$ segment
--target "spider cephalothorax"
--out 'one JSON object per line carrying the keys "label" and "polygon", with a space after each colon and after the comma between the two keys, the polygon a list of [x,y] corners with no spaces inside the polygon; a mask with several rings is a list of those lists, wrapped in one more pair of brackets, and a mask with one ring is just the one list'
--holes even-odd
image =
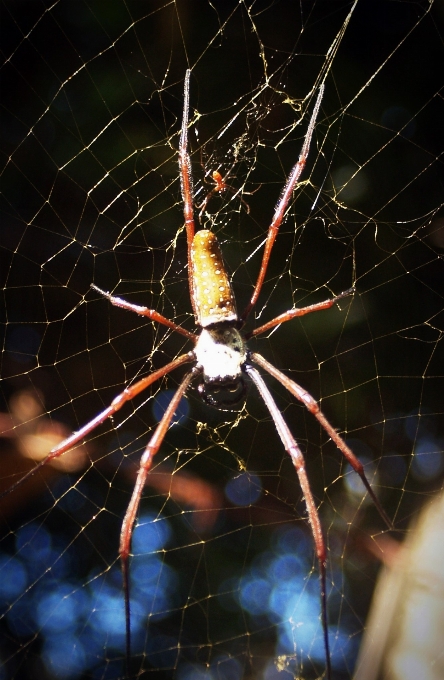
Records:
{"label": "spider cephalothorax", "polygon": [[229,321],[202,329],[194,351],[198,368],[202,369],[202,381],[198,386],[198,390],[203,399],[211,405],[219,408],[235,406],[245,397],[246,388],[243,378],[243,370],[247,357],[245,341],[241,334]]}
{"label": "spider cephalothorax", "polygon": [[79,430],[59,444],[29,473],[9,489],[15,489],[40,467],[69,450],[130,400],[174,369],[186,364],[195,364],[186,373],[148,443],[142,456],[135,486],[122,525],[119,550],[124,582],[127,647],[127,658],[130,658],[130,630],[129,561],[132,533],[144,486],[155,456],[161,445],[180,401],[193,381],[198,381],[198,390],[208,404],[221,408],[240,402],[245,396],[244,375],[248,375],[257,388],[273,420],[282,443],[293,463],[302,489],[315,546],[320,573],[322,617],[326,655],[327,678],[332,679],[327,624],[326,583],[326,548],[317,507],[306,475],[304,457],[262,377],[254,365],[259,366],[277,380],[312,413],[361,479],[382,517],[390,528],[391,524],[375,495],[365,475],[363,466],[323,414],[314,398],[304,389],[258,354],[248,352],[245,338],[253,337],[296,317],[331,307],[342,298],[353,293],[353,288],[331,298],[307,307],[291,309],[243,336],[241,330],[259,296],[266,273],[272,248],[293,192],[305,165],[323,93],[323,85],[319,90],[298,161],[291,170],[276,206],[266,238],[262,262],[249,304],[238,318],[234,296],[216,237],[211,231],[203,229],[195,232],[191,163],[188,148],[189,70],[185,78],[183,116],[179,147],[179,166],[188,251],[188,279],[191,303],[199,334],[195,334],[176,324],[154,310],[127,302],[93,286],[114,305],[140,314],[181,334],[194,342],[194,350],[180,356],[153,373],[130,385],[105,409]]}

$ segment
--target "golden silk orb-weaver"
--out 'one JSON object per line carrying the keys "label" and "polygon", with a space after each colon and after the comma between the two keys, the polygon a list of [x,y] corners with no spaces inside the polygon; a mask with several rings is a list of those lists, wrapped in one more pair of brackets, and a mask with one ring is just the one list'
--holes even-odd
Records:
{"label": "golden silk orb-weaver", "polygon": [[216,236],[207,229],[195,230],[193,185],[188,141],[190,69],[185,74],[183,115],[179,146],[179,167],[187,243],[189,293],[196,324],[200,329],[197,334],[188,331],[152,309],[130,303],[92,286],[114,305],[146,317],[183,335],[194,343],[194,348],[126,388],[98,415],[55,447],[40,463],[10,488],[8,493],[18,487],[41,467],[73,448],[97,427],[114,414],[127,402],[161,378],[182,365],[191,364],[158,424],[142,455],[135,485],[121,528],[119,554],[122,568],[125,599],[126,653],[128,662],[131,654],[131,622],[129,580],[129,560],[133,530],[142,494],[153,460],[161,445],[181,400],[191,383],[195,382],[203,399],[212,406],[219,407],[245,399],[245,376],[249,377],[256,387],[270,413],[283,446],[291,458],[302,489],[319,567],[322,621],[326,661],[326,677],[331,680],[331,666],[327,624],[326,569],[327,552],[319,515],[306,473],[304,457],[256,366],[264,370],[284,386],[319,422],[360,478],[388,527],[392,526],[368,481],[361,463],[322,413],[316,401],[305,389],[289,378],[259,354],[248,350],[247,340],[296,317],[331,307],[342,298],[354,292],[350,289],[330,299],[301,308],[293,308],[246,334],[241,331],[257,301],[264,281],[272,249],[291,197],[305,166],[324,90],[323,84],[319,90],[299,157],[289,175],[279,198],[267,233],[261,265],[250,301],[239,317],[230,281],[225,269]]}

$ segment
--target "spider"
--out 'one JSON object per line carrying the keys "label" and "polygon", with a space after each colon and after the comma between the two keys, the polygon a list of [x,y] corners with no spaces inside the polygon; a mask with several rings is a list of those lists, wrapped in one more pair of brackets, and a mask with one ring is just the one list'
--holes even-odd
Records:
{"label": "spider", "polygon": [[193,381],[197,381],[199,393],[206,402],[220,409],[245,399],[245,375],[255,384],[273,420],[279,436],[294,465],[304,497],[319,567],[322,621],[326,662],[326,675],[331,680],[331,666],[327,625],[326,581],[326,546],[318,512],[307,477],[303,455],[256,366],[260,367],[278,381],[312,413],[359,476],[388,527],[392,525],[370,486],[361,463],[322,413],[316,401],[307,391],[276,368],[259,354],[248,350],[246,341],[296,317],[331,307],[341,299],[354,293],[352,288],[332,298],[301,308],[293,308],[244,335],[241,331],[260,294],[274,242],[284,218],[288,205],[305,165],[325,86],[320,87],[299,157],[288,177],[277,203],[267,235],[261,265],[250,301],[239,317],[230,281],[223,264],[221,252],[215,235],[207,229],[195,230],[191,164],[188,146],[190,69],[185,74],[183,114],[179,145],[179,167],[187,243],[188,275],[191,303],[196,323],[200,328],[198,335],[188,331],[154,310],[128,302],[96,287],[92,287],[116,306],[136,313],[178,332],[194,343],[194,349],[174,359],[163,367],[124,389],[102,412],[51,450],[47,457],[8,490],[15,489],[45,464],[67,452],[130,400],[167,374],[185,364],[194,364],[182,379],[164,414],[158,424],[141,458],[135,486],[121,528],[119,552],[122,570],[125,599],[126,641],[127,663],[130,659],[129,560],[133,530],[143,490],[155,455],[159,450],[180,401]]}
{"label": "spider", "polygon": [[[199,214],[199,221],[201,223],[202,217],[211,198],[217,193],[221,194],[225,192],[229,192],[236,193],[236,190],[226,182],[228,175],[224,177],[216,170],[210,173],[215,186],[209,191],[201,204],[196,207],[200,209]],[[248,215],[250,211],[248,203],[241,197],[241,202],[245,208]],[[254,191],[246,193],[252,194],[256,192]]]}

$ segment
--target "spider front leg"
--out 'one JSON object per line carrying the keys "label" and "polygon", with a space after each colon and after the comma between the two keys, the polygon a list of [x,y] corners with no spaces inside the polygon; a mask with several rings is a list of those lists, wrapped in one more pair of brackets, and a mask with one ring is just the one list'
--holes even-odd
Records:
{"label": "spider front leg", "polygon": [[184,102],[181,131],[179,143],[179,152],[178,156],[179,162],[180,179],[184,218],[186,230],[187,242],[188,275],[190,296],[193,312],[196,317],[196,310],[193,292],[193,284],[191,274],[192,269],[191,256],[191,248],[195,232],[194,211],[194,201],[193,180],[191,168],[191,161],[188,149],[189,96],[190,82],[191,71],[188,68],[185,75],[184,88]]}
{"label": "spider front leg", "polygon": [[305,167],[308,156],[310,145],[321,103],[324,91],[324,84],[321,84],[318,94],[298,160],[291,170],[276,206],[272,221],[268,230],[261,266],[251,299],[240,318],[242,324],[244,324],[248,316],[255,305],[259,296],[265,277],[272,249],[284,217],[287,208],[293,192]]}
{"label": "spider front leg", "polygon": [[290,456],[297,473],[308,513],[308,517],[314,541],[319,568],[321,599],[322,621],[326,660],[326,677],[331,680],[331,665],[328,635],[327,600],[326,589],[326,547],[319,516],[306,473],[304,457],[260,374],[254,367],[248,365],[244,368],[255,384],[272,417],[278,433],[286,451]]}
{"label": "spider front leg", "polygon": [[375,506],[386,525],[392,531],[393,525],[376,496],[365,474],[363,465],[351,450],[346,443],[329,422],[323,413],[315,400],[307,391],[276,368],[263,357],[259,354],[251,353],[251,360],[265,370],[276,379],[307,408],[310,413],[314,416],[336,445],[351,466],[360,477]]}

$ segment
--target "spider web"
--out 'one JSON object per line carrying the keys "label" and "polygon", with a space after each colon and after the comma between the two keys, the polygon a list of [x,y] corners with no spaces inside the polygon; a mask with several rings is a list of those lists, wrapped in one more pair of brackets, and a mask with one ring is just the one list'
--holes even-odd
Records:
{"label": "spider web", "polygon": [[[326,88],[306,168],[274,248],[264,286],[248,330],[291,308],[317,302],[354,286],[357,292],[332,309],[286,323],[249,345],[310,391],[360,459],[401,540],[408,536],[410,519],[428,498],[443,488],[443,318],[442,107],[443,13],[435,2],[178,2],[20,2],[2,1],[3,126],[2,205],[2,488],[6,489],[62,439],[105,407],[124,387],[191,348],[183,337],[109,304],[89,284],[156,310],[193,332],[177,160],[185,69],[191,67],[190,141],[197,206],[213,188],[211,173],[220,172],[229,188],[210,197],[199,224],[217,232],[233,282],[239,310],[247,304],[260,265],[261,249],[279,192],[300,151],[317,88],[325,78]],[[294,470],[252,385],[245,405],[234,412],[215,411],[190,392],[167,435],[144,493],[131,558],[132,651],[131,674],[183,680],[317,678],[325,669],[316,560],[305,508]],[[93,433],[83,445],[48,466],[17,491],[2,498],[0,561],[2,678],[123,678],[126,672],[123,597],[118,556],[119,531],[144,448],[182,373],[169,374]],[[315,421],[274,380],[266,380],[305,456],[328,547],[329,630],[335,679],[352,678],[378,569],[387,554],[386,530],[339,454]]]}

